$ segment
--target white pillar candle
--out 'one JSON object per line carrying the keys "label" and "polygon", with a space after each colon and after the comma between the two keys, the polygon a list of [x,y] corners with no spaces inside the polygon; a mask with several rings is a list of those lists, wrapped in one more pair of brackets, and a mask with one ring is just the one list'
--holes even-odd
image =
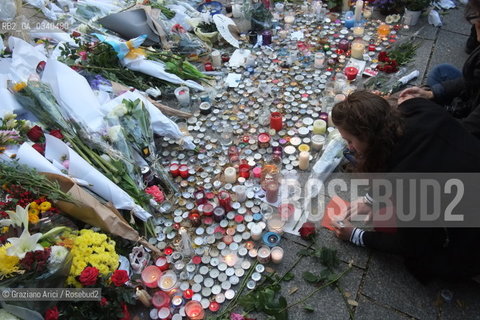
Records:
{"label": "white pillar candle", "polygon": [[174,93],[181,107],[186,107],[190,105],[190,95],[189,88],[183,86],[176,89],[175,89]]}
{"label": "white pillar candle", "polygon": [[299,169],[302,170],[307,170],[309,167],[309,161],[310,153],[307,151],[302,151],[304,152],[300,152],[299,157]]}
{"label": "white pillar candle", "polygon": [[214,50],[213,52],[212,50],[211,56],[212,60],[212,64],[215,69],[217,69],[221,68],[221,64],[222,62],[221,58],[221,54],[218,50]]}
{"label": "white pillar candle", "polygon": [[361,0],[357,0],[355,5],[355,9],[354,13],[355,21],[361,21],[362,15],[363,5],[363,1]]}
{"label": "white pillar candle", "polygon": [[254,225],[253,225],[250,231],[252,240],[256,241],[260,240],[262,235],[262,231],[263,231],[260,225],[256,224]]}
{"label": "white pillar candle", "polygon": [[356,59],[363,60],[363,56],[365,49],[365,44],[361,41],[355,41],[352,43],[351,50],[351,57]]}
{"label": "white pillar candle", "polygon": [[324,66],[325,58],[325,54],[322,52],[318,52],[316,53],[315,54],[314,67],[317,68],[322,68]]}
{"label": "white pillar candle", "polygon": [[227,167],[224,171],[224,181],[227,183],[235,183],[237,178],[236,169],[233,167]]}
{"label": "white pillar candle", "polygon": [[325,142],[325,137],[321,135],[313,135],[311,139],[311,144],[312,150],[317,151],[323,150],[322,149]]}
{"label": "white pillar candle", "polygon": [[238,185],[234,187],[233,190],[236,194],[237,200],[239,202],[244,202],[246,199],[246,187],[244,186]]}
{"label": "white pillar candle", "polygon": [[329,129],[334,127],[335,126],[332,119],[332,113],[331,109],[328,113],[328,123]]}
{"label": "white pillar candle", "polygon": [[273,247],[271,250],[271,259],[273,263],[278,264],[282,261],[284,253],[284,250],[280,247]]}
{"label": "white pillar candle", "polygon": [[313,124],[313,133],[314,135],[318,135],[325,134],[326,130],[327,124],[323,119],[318,119],[320,120],[315,120]]}

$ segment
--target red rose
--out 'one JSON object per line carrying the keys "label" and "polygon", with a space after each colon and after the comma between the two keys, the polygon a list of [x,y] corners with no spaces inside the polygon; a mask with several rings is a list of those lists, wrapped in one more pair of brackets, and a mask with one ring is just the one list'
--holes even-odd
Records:
{"label": "red rose", "polygon": [[36,125],[30,129],[27,133],[27,136],[31,141],[36,142],[40,141],[41,138],[44,137],[43,129]]}
{"label": "red rose", "polygon": [[128,274],[126,270],[117,270],[112,274],[111,279],[112,283],[116,286],[118,287],[121,286],[126,283],[129,279]]}
{"label": "red rose", "polygon": [[64,137],[61,131],[61,130],[56,129],[58,130],[52,130],[48,133],[51,135],[59,139],[63,139]]}
{"label": "red rose", "polygon": [[100,301],[101,302],[99,302],[102,307],[108,305],[108,300],[104,297],[102,297]]}
{"label": "red rose", "polygon": [[384,71],[384,72],[388,73],[392,73],[395,72],[395,68],[391,65],[387,64],[386,66],[385,64]]}
{"label": "red rose", "polygon": [[73,31],[71,35],[73,38],[80,37],[81,35],[82,34],[76,31]]}
{"label": "red rose", "polygon": [[387,52],[383,51],[381,52],[380,52],[378,56],[378,60],[381,62],[386,62],[386,58],[387,60],[388,58]]}
{"label": "red rose", "polygon": [[31,146],[38,152],[43,155],[44,155],[45,151],[45,144],[37,143],[36,143],[35,144]]}
{"label": "red rose", "polygon": [[99,275],[99,271],[97,268],[93,267],[86,267],[81,273],[79,277],[79,280],[82,285],[86,286],[95,285],[97,281],[97,279]]}
{"label": "red rose", "polygon": [[121,304],[121,305],[123,316],[123,317],[118,320],[130,320],[130,316],[127,305],[124,303]]}
{"label": "red rose", "polygon": [[314,223],[310,222],[305,222],[299,230],[300,235],[302,239],[307,240],[311,240],[315,237],[316,233],[316,228]]}
{"label": "red rose", "polygon": [[52,308],[47,310],[45,313],[45,320],[57,320],[59,317],[59,312],[57,306],[56,306]]}

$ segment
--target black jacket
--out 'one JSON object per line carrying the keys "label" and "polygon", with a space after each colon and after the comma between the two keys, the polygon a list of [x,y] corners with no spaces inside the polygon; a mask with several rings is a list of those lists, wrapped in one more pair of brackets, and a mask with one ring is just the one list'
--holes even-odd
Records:
{"label": "black jacket", "polygon": [[480,139],[480,53],[480,47],[477,47],[470,55],[467,59],[463,67],[463,77],[458,79],[443,82],[442,85],[445,90],[445,94],[441,94],[433,89],[434,97],[434,101],[451,109],[454,116],[461,118],[461,122],[468,131]]}
{"label": "black jacket", "polygon": [[[434,102],[419,98],[415,98],[402,103],[399,107],[405,118],[405,128],[404,133],[397,143],[388,164],[388,172],[407,173],[417,172],[421,173],[460,172],[480,172],[480,142],[471,135],[453,118],[444,109],[436,107]],[[426,274],[435,274],[443,276],[458,275],[467,275],[473,273],[480,272],[480,251],[476,248],[480,242],[480,229],[410,228],[398,228],[395,233],[389,233],[366,231],[363,237],[364,244],[368,247],[384,251],[403,255],[406,259],[406,264],[412,272],[421,278]],[[462,269],[464,264],[468,264],[468,270]],[[476,256],[472,257],[471,252],[475,252]]]}

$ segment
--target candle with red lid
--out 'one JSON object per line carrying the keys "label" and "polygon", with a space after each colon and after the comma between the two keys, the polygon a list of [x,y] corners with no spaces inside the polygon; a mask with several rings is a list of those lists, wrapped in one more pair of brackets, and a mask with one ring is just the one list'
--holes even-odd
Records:
{"label": "candle with red lid", "polygon": [[201,224],[201,220],[200,215],[198,210],[194,209],[189,213],[188,218],[192,225],[192,226],[197,227],[199,227]]}
{"label": "candle with red lid", "polygon": [[205,314],[204,310],[200,302],[191,300],[185,306],[185,313],[189,320],[201,320],[204,318]]}
{"label": "candle with red lid", "polygon": [[204,65],[205,71],[214,71],[214,69],[212,63],[208,62],[207,61]]}
{"label": "candle with red lid", "polygon": [[274,129],[274,130],[278,131],[282,130],[282,122],[283,118],[281,113],[279,112],[272,112],[270,116],[270,128]]}
{"label": "candle with red lid", "polygon": [[201,209],[204,216],[212,216],[213,214],[214,208],[213,204],[209,203],[207,203],[203,205]]}
{"label": "candle with red lid", "polygon": [[203,204],[207,202],[207,200],[206,196],[204,192],[204,190],[199,190],[194,193],[194,198],[197,205],[197,206]]}
{"label": "candle with red lid", "polygon": [[226,191],[223,190],[219,192],[217,196],[219,201],[219,203],[227,212],[232,210],[231,203],[231,199],[230,194]]}
{"label": "candle with red lid", "polygon": [[169,168],[170,172],[173,177],[177,177],[180,174],[179,169],[179,165],[175,163],[171,164]]}
{"label": "candle with red lid", "polygon": [[182,178],[188,178],[189,176],[189,169],[187,165],[184,164],[179,167],[179,173]]}
{"label": "candle with red lid", "polygon": [[162,271],[156,266],[152,265],[148,266],[143,270],[141,274],[142,280],[145,285],[150,288],[155,288],[157,287],[157,283],[160,278],[162,274]]}
{"label": "candle with red lid", "polygon": [[183,293],[183,297],[186,299],[191,299],[193,297],[194,293],[192,289],[186,289]]}

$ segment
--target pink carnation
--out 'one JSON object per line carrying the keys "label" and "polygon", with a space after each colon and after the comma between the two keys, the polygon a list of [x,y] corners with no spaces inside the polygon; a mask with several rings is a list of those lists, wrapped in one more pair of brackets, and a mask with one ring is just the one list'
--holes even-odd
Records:
{"label": "pink carnation", "polygon": [[163,193],[159,188],[158,186],[154,185],[151,186],[146,188],[145,191],[148,195],[149,193],[157,203],[162,203],[165,199],[165,197]]}

